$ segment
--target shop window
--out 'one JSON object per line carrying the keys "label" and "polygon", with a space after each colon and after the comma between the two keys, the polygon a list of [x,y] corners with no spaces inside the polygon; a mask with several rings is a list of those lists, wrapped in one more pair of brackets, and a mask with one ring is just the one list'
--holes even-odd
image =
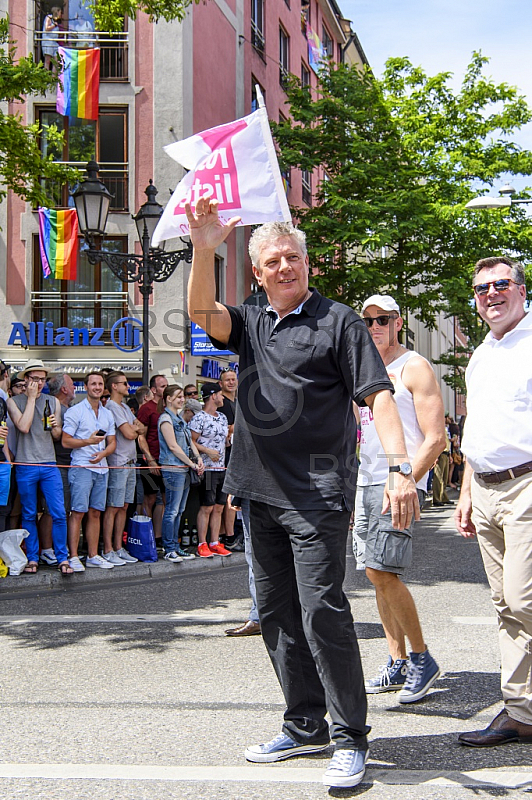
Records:
{"label": "shop window", "polygon": [[128,79],[128,33],[125,26],[128,20],[124,20],[124,29],[119,32],[101,32],[96,30],[93,15],[85,0],[35,0],[35,9],[34,54],[36,61],[44,61],[44,50],[50,43],[49,35],[44,30],[45,20],[54,7],[62,9],[62,16],[58,27],[52,31],[53,35],[52,41],[63,47],[85,49],[95,47],[100,47],[100,81],[124,81]]}
{"label": "shop window", "polygon": [[[100,170],[99,177],[114,197],[110,204],[113,211],[126,211],[128,207],[127,109],[100,107],[98,121],[71,120],[59,114],[52,108],[37,109],[37,117],[43,131],[40,140],[42,155],[52,155],[54,160],[64,162],[83,171],[88,161],[94,159],[98,162]],[[58,207],[74,206],[68,191],[74,187],[56,184],[46,187]],[[47,129],[53,124],[66,135],[64,145],[60,150],[48,140]]]}
{"label": "shop window", "polygon": [[[116,321],[127,315],[128,301],[127,284],[122,283],[105,264],[90,265],[86,253],[86,247],[80,238],[80,248],[78,256],[77,278],[73,280],[59,280],[51,278],[44,278],[37,234],[33,238],[33,268],[32,321],[37,322],[52,322],[55,327],[82,328],[103,327],[107,333]],[[127,237],[106,237],[102,244],[102,249],[109,252],[127,253]]]}

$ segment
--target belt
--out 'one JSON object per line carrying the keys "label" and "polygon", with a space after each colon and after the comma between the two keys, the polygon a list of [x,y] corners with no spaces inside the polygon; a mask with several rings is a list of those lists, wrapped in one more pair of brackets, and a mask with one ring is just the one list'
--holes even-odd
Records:
{"label": "belt", "polygon": [[501,472],[495,472],[477,473],[478,477],[488,484],[502,483],[522,476],[528,473],[532,472],[532,461],[531,461],[515,467]]}

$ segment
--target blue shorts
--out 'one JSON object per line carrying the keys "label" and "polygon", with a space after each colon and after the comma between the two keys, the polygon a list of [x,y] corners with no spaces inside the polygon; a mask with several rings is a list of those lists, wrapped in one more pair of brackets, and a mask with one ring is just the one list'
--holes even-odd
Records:
{"label": "blue shorts", "polygon": [[126,504],[132,503],[135,497],[136,479],[136,471],[133,465],[130,468],[110,469],[109,473],[107,489],[107,506],[111,506],[115,508],[121,508]]}
{"label": "blue shorts", "polygon": [[76,512],[85,513],[91,508],[101,511],[105,510],[106,504],[108,473],[103,474],[86,468],[80,468],[76,467],[69,470],[69,480],[71,496],[71,510]]}

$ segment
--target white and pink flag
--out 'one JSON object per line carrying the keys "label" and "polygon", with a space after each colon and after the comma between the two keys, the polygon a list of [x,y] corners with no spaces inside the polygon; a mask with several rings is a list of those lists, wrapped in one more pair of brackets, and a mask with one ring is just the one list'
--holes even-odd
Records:
{"label": "white and pink flag", "polygon": [[152,245],[157,247],[162,241],[189,234],[189,228],[184,208],[186,201],[190,202],[193,211],[199,197],[211,197],[217,200],[220,218],[225,222],[236,215],[241,217],[241,225],[252,225],[275,221],[291,221],[291,216],[272,138],[265,107],[261,106],[258,110],[243,118],[205,131],[165,147],[165,151],[189,171],[176,188],[160,219],[152,238]]}

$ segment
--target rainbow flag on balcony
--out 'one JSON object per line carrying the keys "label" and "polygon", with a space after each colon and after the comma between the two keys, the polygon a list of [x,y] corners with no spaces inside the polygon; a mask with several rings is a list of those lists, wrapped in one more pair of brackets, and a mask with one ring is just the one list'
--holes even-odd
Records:
{"label": "rainbow flag on balcony", "polygon": [[58,47],[58,53],[63,61],[63,68],[59,77],[56,108],[58,113],[64,116],[93,120],[98,120],[99,92],[99,71],[100,49],[89,49],[81,50]]}
{"label": "rainbow flag on balcony", "polygon": [[57,279],[75,280],[77,276],[78,236],[78,221],[75,209],[58,210],[43,208],[39,208],[38,212],[39,218],[39,241],[42,265],[45,278],[51,277]]}

